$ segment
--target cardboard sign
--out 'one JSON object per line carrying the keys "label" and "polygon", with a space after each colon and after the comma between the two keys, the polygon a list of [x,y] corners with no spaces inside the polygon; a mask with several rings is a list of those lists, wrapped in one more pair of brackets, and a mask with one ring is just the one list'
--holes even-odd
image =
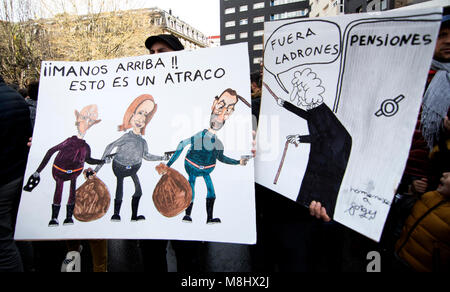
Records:
{"label": "cardboard sign", "polygon": [[375,240],[379,240],[387,215],[405,166],[434,49],[442,12],[439,7],[425,10],[391,11],[382,13],[345,15],[337,17],[290,20],[266,23],[265,30],[264,75],[264,85],[258,133],[258,153],[256,163],[256,182],[261,184],[307,207],[314,200],[322,203],[335,220]]}
{"label": "cardboard sign", "polygon": [[[215,241],[239,243],[256,243],[254,193],[254,172],[253,161],[242,157],[251,154],[252,130],[247,44],[238,44],[219,48],[184,51],[119,59],[85,62],[64,62],[44,61],[42,66],[36,124],[26,172],[26,177],[19,210],[15,238],[19,240],[112,238],[123,239],[169,239]],[[156,185],[167,174],[156,169],[161,163],[179,176],[169,179],[174,194],[163,198],[157,194],[158,210],[153,199]],[[83,197],[76,208],[77,190],[84,182]],[[101,204],[97,198],[99,193],[108,194],[111,201]],[[91,181],[96,177],[107,187],[97,188]],[[101,210],[97,215],[82,216],[96,209]],[[92,219],[77,220],[86,216]],[[166,181],[162,188],[169,188]]]}

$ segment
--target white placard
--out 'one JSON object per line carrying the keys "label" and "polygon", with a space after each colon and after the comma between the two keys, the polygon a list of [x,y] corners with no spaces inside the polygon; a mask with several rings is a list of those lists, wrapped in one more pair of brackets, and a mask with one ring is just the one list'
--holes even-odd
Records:
{"label": "white placard", "polygon": [[[79,173],[75,183],[77,189],[85,180],[80,170],[56,164],[62,148],[55,151],[40,173],[40,183],[30,192],[23,191],[18,216],[15,236],[17,240],[66,239],[87,239],[94,238],[117,239],[171,239],[213,241],[251,244],[256,242],[254,195],[254,167],[252,158],[244,165],[235,165],[235,160],[240,161],[241,156],[251,154],[252,138],[251,109],[242,101],[235,100],[224,125],[214,133],[209,131],[212,112],[224,112],[215,101],[223,102],[220,95],[228,88],[232,89],[246,101],[250,102],[249,70],[247,43],[215,48],[175,52],[118,59],[86,62],[43,62],[40,83],[36,123],[25,176],[26,180],[36,172],[48,150],[73,136],[75,145],[80,128],[76,125],[78,113],[85,116],[89,109],[98,111],[98,117],[90,116],[90,120],[101,120],[86,131],[83,138],[90,148],[92,158],[101,159],[104,154],[113,154],[113,161],[102,166],[96,175],[103,181],[110,193],[110,207],[101,218],[86,223],[73,218],[73,224],[64,224],[70,197],[70,180],[64,182],[61,198],[55,193],[56,181],[62,174]],[[192,223],[182,222],[185,210],[173,217],[165,217],[155,206],[152,197],[155,187],[162,177],[154,168],[161,163],[166,164],[168,159],[161,161],[165,152],[172,152],[176,150],[180,142],[204,130],[213,136],[216,142],[208,152],[215,163],[209,174],[215,193],[207,192],[204,176],[197,177],[195,184],[195,197],[191,214]],[[143,157],[136,143],[133,147],[124,149],[122,141],[126,135],[132,136],[136,123],[123,131],[118,130],[118,125],[124,125],[127,110],[143,96],[151,95],[152,99],[147,105],[152,117],[145,129],[145,135],[134,134],[136,141],[147,147],[148,153],[159,159]],[[189,181],[189,175],[185,169],[186,157],[192,145],[185,145],[178,158],[171,166]],[[123,196],[120,211],[120,222],[113,220],[118,181],[120,176],[125,176],[123,180]],[[220,219],[221,223],[207,224],[207,195],[216,197],[213,208],[213,217]],[[141,193],[138,209],[139,220],[132,221],[132,197]],[[57,226],[51,224],[52,204],[60,206]],[[135,108],[128,120],[138,115],[149,116],[145,106]],[[124,163],[137,153],[141,162],[139,170],[134,170],[135,164]],[[136,190],[132,171],[139,180],[141,192]],[[96,169],[96,165],[81,164],[81,169]],[[234,160],[222,162],[221,154]],[[119,171],[113,171],[114,165],[125,167]],[[72,160],[84,160],[72,154]],[[110,153],[106,149],[108,145],[114,146]],[[203,156],[194,162],[203,163]],[[218,141],[224,146],[217,150]],[[72,151],[82,151],[76,148]]]}

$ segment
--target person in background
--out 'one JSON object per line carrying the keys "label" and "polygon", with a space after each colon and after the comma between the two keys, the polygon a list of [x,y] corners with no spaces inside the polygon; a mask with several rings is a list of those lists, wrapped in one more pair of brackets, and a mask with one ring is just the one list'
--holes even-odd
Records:
{"label": "person in background", "polygon": [[18,205],[20,198],[22,184],[27,160],[28,150],[27,143],[32,131],[31,126],[29,109],[22,96],[16,91],[6,85],[2,77],[0,75],[0,135],[1,139],[0,156],[0,162],[3,166],[0,171],[0,271],[19,272],[24,271],[21,257],[13,238]]}
{"label": "person in background", "polygon": [[22,95],[23,98],[27,98],[28,96],[28,90],[25,88],[19,88],[18,92]]}
{"label": "person in background", "polygon": [[[416,127],[406,167],[388,216],[380,243],[387,256],[386,261],[391,263],[390,268],[404,270],[406,266],[418,271],[448,270],[449,256],[449,209],[450,180],[449,165],[449,145],[448,138],[450,127],[448,119],[450,104],[450,38],[450,15],[447,7],[444,12],[431,66],[429,73],[421,111]],[[310,214],[326,222],[329,220],[326,209],[316,202],[310,206]],[[432,180],[432,173],[445,173],[438,183]],[[406,265],[398,265],[396,258],[390,258],[392,253],[401,258],[400,262],[406,261]],[[436,225],[436,218],[440,218],[440,223]],[[433,250],[433,243],[438,250]],[[426,237],[431,234],[434,239]],[[430,187],[437,191],[429,191]],[[418,248],[417,243],[423,247]]]}
{"label": "person in background", "polygon": [[400,238],[396,244],[396,254],[400,262],[404,264],[404,270],[410,270],[420,272],[450,272],[450,172],[444,172],[437,190],[425,193],[415,204],[410,215],[407,219]]}
{"label": "person in background", "polygon": [[448,132],[443,125],[450,105],[450,17],[448,8],[444,8],[444,15],[442,19],[431,65],[425,87],[425,91],[420,112],[414,133],[407,163],[384,228],[382,240],[389,249],[394,245],[401,233],[406,219],[409,215],[414,204],[425,192],[436,189],[443,170],[439,163],[443,162],[435,159],[433,162],[430,158],[430,151],[439,143],[445,143]]}
{"label": "person in background", "polygon": [[251,83],[251,99],[253,120],[253,130],[256,131],[257,127],[257,122],[259,118],[259,115],[261,103],[261,93],[262,95],[261,88],[262,86],[261,73],[257,71],[256,71],[252,73],[251,73],[250,77]]}
{"label": "person in background", "polygon": [[[172,248],[175,252],[177,261],[177,271],[180,272],[201,271],[202,267],[201,257],[204,247],[205,249],[205,244],[201,242],[187,241],[171,241]],[[143,257],[144,271],[149,272],[167,272],[168,268],[166,256],[167,254],[168,240],[140,240],[139,243]],[[156,54],[184,50],[184,47],[177,37],[169,34],[161,34],[147,37],[145,44],[150,54]]]}
{"label": "person in background", "polygon": [[[446,143],[450,136],[450,129],[448,117],[450,112],[450,20],[449,9],[443,11],[448,14],[443,16],[430,71],[431,80],[424,95],[421,117],[421,131],[428,148],[428,152],[436,152],[436,148],[440,148],[440,155],[448,155],[448,151]],[[429,189],[434,190],[438,186],[440,177],[443,171],[442,159],[431,159],[431,174],[429,175],[428,182]]]}
{"label": "person in background", "polygon": [[27,88],[28,96],[25,100],[29,107],[30,111],[30,117],[33,129],[34,129],[35,120],[36,114],[36,110],[38,97],[39,85],[39,81],[33,81],[28,84]]}

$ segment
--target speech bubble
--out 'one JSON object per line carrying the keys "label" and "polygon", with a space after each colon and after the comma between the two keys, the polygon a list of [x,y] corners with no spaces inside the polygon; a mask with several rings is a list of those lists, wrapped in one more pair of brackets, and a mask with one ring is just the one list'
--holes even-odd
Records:
{"label": "speech bubble", "polygon": [[341,33],[340,28],[336,23],[325,20],[304,20],[290,23],[281,26],[274,30],[265,43],[264,52],[264,67],[269,73],[273,75],[281,88],[287,93],[289,93],[280,78],[280,75],[292,69],[303,65],[320,64],[327,64],[335,62],[341,53]]}

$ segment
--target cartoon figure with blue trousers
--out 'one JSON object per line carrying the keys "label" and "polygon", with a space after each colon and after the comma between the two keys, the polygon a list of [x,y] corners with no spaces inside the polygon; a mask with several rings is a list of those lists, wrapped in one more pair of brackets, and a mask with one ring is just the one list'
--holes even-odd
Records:
{"label": "cartoon figure with blue trousers", "polygon": [[191,213],[195,196],[195,182],[198,177],[202,177],[205,181],[207,188],[206,208],[207,212],[207,224],[221,223],[220,218],[213,218],[213,209],[216,196],[213,184],[210,175],[213,171],[216,165],[216,159],[224,163],[234,165],[246,165],[249,158],[245,157],[238,160],[230,158],[224,155],[224,147],[222,143],[216,135],[216,132],[222,128],[226,120],[231,116],[234,111],[235,106],[239,100],[243,101],[246,105],[250,107],[250,105],[247,101],[237,94],[235,90],[228,88],[220,96],[216,96],[211,109],[210,124],[209,129],[205,129],[191,137],[180,142],[173,156],[167,164],[170,167],[178,158],[186,146],[191,145],[186,155],[184,165],[187,173],[189,177],[188,180],[192,190],[192,200],[183,219],[183,222],[192,223]]}

